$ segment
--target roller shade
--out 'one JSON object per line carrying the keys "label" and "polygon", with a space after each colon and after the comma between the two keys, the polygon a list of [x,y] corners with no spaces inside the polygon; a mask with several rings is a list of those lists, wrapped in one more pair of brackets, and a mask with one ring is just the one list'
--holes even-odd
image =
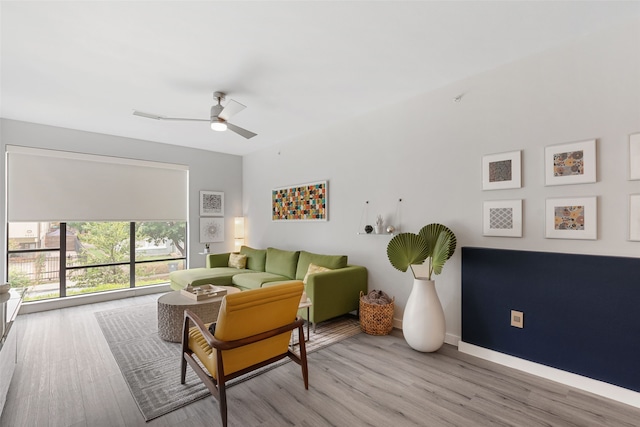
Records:
{"label": "roller shade", "polygon": [[188,217],[188,166],[130,159],[6,145],[6,176],[7,218],[9,222],[28,221],[186,221]]}

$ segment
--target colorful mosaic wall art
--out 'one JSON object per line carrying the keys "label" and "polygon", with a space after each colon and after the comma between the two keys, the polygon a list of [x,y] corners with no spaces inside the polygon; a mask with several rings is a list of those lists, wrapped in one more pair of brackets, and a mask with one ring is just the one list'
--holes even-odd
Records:
{"label": "colorful mosaic wall art", "polygon": [[272,190],[272,211],[271,215],[273,221],[290,221],[294,220],[309,221],[328,221],[328,190],[327,181],[312,183],[280,188]]}

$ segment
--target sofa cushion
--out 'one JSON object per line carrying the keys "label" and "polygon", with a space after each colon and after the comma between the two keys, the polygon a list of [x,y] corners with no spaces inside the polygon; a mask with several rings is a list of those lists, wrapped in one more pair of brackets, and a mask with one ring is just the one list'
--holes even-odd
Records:
{"label": "sofa cushion", "polygon": [[331,269],[337,269],[347,267],[347,255],[324,255],[316,254],[304,251],[300,251],[300,254],[297,266],[295,278],[298,280],[303,280],[308,272],[309,265],[311,263]]}
{"label": "sofa cushion", "polygon": [[266,272],[252,272],[254,273],[242,274],[238,274],[233,276],[232,283],[236,286],[245,289],[256,289],[262,287],[263,284],[271,282],[281,281],[285,281],[289,280],[289,278],[279,275]]}
{"label": "sofa cushion", "polygon": [[322,272],[331,271],[332,269],[321,266],[315,265],[317,264],[310,263],[309,266],[307,273],[304,277],[303,282],[306,286],[307,280],[309,275]]}
{"label": "sofa cushion", "polygon": [[267,251],[259,249],[254,249],[247,246],[242,246],[239,253],[247,256],[247,261],[246,268],[254,271],[265,272],[265,267],[266,257]]}
{"label": "sofa cushion", "polygon": [[233,268],[240,269],[245,269],[247,261],[247,256],[243,254],[231,253],[229,257],[228,266]]}
{"label": "sofa cushion", "polygon": [[177,290],[185,288],[190,285],[193,286],[198,286],[206,284],[210,284],[220,286],[228,286],[232,285],[232,277],[246,273],[251,273],[251,270],[239,270],[235,268],[225,267],[219,267],[215,268],[196,268],[174,271],[169,274],[172,288]]}
{"label": "sofa cushion", "polygon": [[292,279],[295,277],[299,254],[301,252],[295,251],[287,251],[269,247],[267,249],[266,266],[265,271],[274,274],[284,276],[287,278]]}

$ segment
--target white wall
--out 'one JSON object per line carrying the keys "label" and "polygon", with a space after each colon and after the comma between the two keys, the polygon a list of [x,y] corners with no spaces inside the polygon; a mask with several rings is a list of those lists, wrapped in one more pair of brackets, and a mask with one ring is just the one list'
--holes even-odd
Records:
{"label": "white wall", "polygon": [[[189,219],[190,223],[188,255],[190,267],[203,267],[205,262],[204,256],[197,254],[203,250],[204,245],[199,243],[199,190],[223,191],[225,195],[225,242],[211,244],[211,252],[223,252],[233,250],[233,217],[242,215],[242,157],[146,141],[55,127],[12,120],[2,119],[0,123],[0,143],[3,154],[7,145],[14,145],[61,150],[187,165],[189,169]],[[2,224],[6,217],[4,202],[4,188],[5,164],[3,160],[0,167],[0,173],[3,178],[0,194],[3,201]],[[6,248],[4,227],[0,227],[0,237]],[[5,278],[4,263],[0,263],[1,277]],[[166,203],[172,203],[172,195],[166,194]]]}
{"label": "white wall", "polygon": [[[385,256],[389,237],[357,235],[365,200],[370,200],[368,223],[373,223],[377,212],[387,217],[395,214],[397,198],[402,198],[401,230],[416,232],[425,224],[441,221],[457,234],[459,247],[470,246],[640,257],[640,242],[627,242],[628,195],[640,192],[640,181],[627,181],[628,134],[640,131],[640,22],[588,36],[570,44],[500,68],[333,127],[244,157],[243,179],[244,213],[247,218],[247,244],[256,247],[274,246],[287,249],[303,249],[321,253],[348,254],[350,263],[367,266],[370,274],[369,289],[381,289],[396,297],[396,318],[400,319],[412,284],[412,275],[394,270]],[[598,183],[592,184],[544,187],[544,146],[596,138],[598,142]],[[547,197],[598,196],[598,241],[544,239],[544,204]],[[270,192],[271,188],[325,179],[329,180],[329,222],[271,223],[270,218]],[[481,191],[481,160],[483,155],[523,149],[523,188],[514,190]],[[523,238],[482,237],[482,202],[501,199],[523,199]],[[445,310],[449,340],[461,334],[460,257],[459,249],[435,281]],[[465,94],[458,104],[451,100],[460,94]]]}

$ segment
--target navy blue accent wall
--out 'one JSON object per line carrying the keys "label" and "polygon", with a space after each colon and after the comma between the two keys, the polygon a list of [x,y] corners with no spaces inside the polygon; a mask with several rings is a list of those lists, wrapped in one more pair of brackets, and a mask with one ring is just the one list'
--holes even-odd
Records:
{"label": "navy blue accent wall", "polygon": [[[640,392],[640,258],[630,258],[462,247],[462,340],[468,343]],[[524,312],[524,329],[510,326],[511,309]]]}

